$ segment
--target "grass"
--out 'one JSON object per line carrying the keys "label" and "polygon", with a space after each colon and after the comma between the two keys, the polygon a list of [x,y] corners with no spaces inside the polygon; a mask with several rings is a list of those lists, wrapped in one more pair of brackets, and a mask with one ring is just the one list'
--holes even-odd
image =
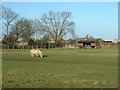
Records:
{"label": "grass", "polygon": [[118,50],[116,49],[85,49],[41,49],[41,50],[44,54],[47,57],[41,58],[35,58],[31,57],[29,53],[31,51],[28,49],[24,50],[20,49],[22,50],[3,50],[3,59],[7,60],[9,61],[4,61],[2,62],[3,80],[2,82],[3,88],[116,88],[118,85]]}

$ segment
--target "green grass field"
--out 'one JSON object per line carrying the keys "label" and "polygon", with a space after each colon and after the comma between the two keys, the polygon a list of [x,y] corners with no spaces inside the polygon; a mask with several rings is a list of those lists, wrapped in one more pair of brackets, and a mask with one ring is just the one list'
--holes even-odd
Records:
{"label": "green grass field", "polygon": [[39,58],[34,58],[29,55],[30,51],[29,49],[25,50],[3,50],[3,59],[9,61],[4,61],[2,62],[3,80],[2,82],[3,88],[116,88],[118,85],[118,50],[116,49],[81,49],[77,48],[79,49],[41,49],[41,50],[44,54],[47,57]]}

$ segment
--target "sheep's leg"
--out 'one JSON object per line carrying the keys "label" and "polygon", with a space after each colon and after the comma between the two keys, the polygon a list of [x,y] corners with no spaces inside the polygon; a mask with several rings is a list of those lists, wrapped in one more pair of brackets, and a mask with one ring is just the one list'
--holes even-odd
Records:
{"label": "sheep's leg", "polygon": [[39,56],[42,57],[42,55]]}
{"label": "sheep's leg", "polygon": [[32,57],[35,57],[33,56],[35,55],[31,54]]}
{"label": "sheep's leg", "polygon": [[37,57],[37,54],[34,55]]}
{"label": "sheep's leg", "polygon": [[43,57],[41,53],[40,56],[41,57]]}

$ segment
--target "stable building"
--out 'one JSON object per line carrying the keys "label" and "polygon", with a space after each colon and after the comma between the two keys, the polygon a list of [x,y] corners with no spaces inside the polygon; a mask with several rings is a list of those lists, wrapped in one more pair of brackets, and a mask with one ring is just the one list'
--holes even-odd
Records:
{"label": "stable building", "polygon": [[77,42],[77,46],[80,48],[95,48],[100,47],[100,42],[97,40],[81,40]]}
{"label": "stable building", "polygon": [[17,41],[15,44],[18,46],[28,46],[28,42],[22,41]]}

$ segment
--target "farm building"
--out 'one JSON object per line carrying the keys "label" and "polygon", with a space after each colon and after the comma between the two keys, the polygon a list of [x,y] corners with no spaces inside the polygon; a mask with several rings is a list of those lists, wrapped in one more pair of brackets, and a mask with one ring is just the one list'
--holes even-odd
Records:
{"label": "farm building", "polygon": [[112,40],[103,40],[102,45],[105,46],[111,46],[112,44]]}
{"label": "farm building", "polygon": [[97,40],[81,40],[77,42],[77,46],[80,48],[95,48],[100,46],[100,42]]}
{"label": "farm building", "polygon": [[78,38],[76,39],[77,43],[77,46],[80,48],[96,48],[100,47],[100,44],[102,40],[101,38],[94,38],[91,36],[87,35],[87,36],[82,38]]}
{"label": "farm building", "polygon": [[27,46],[28,44],[28,42],[19,41],[15,43],[16,45],[21,46]]}
{"label": "farm building", "polygon": [[66,39],[65,48],[75,48],[76,46],[76,40],[71,39],[68,39],[67,41]]}
{"label": "farm building", "polygon": [[109,48],[118,47],[118,45],[120,41],[118,40],[104,40],[100,43],[102,47]]}

